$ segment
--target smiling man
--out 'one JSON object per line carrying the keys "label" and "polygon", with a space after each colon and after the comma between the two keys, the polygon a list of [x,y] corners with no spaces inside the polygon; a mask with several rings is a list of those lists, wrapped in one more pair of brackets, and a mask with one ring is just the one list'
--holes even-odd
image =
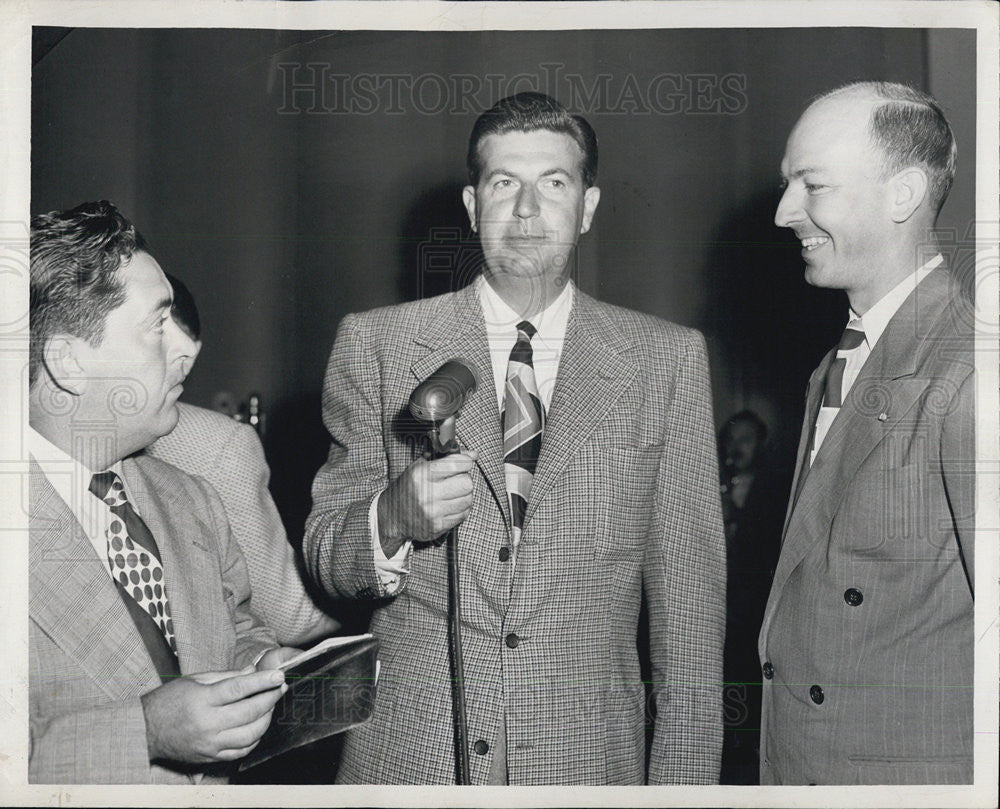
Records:
{"label": "smiling man", "polygon": [[801,242],[808,283],[846,291],[850,307],[840,346],[830,351],[810,379],[795,478],[779,560],[759,640],[764,685],[761,756],[762,784],[968,783],[972,782],[973,713],[974,475],[972,311],[938,251],[932,228],[954,178],[956,147],[949,124],[933,98],[903,85],[863,82],[832,91],[809,106],[789,136],[782,167],[787,186],[776,213],[776,224],[792,229]]}
{"label": "smiling man", "polygon": [[186,364],[196,353],[196,345],[171,319],[172,288],[138,232],[110,203],[101,201],[32,218],[30,239],[29,482],[29,781],[36,783],[185,783],[226,780],[225,764],[246,754],[266,730],[274,704],[285,688],[282,672],[271,670],[295,650],[278,647],[273,634],[248,611],[250,592],[244,559],[232,537],[218,495],[203,481],[162,462],[135,454],[174,427]]}
{"label": "smiling man", "polygon": [[[478,784],[716,783],[721,745],[721,656],[724,627],[725,562],[705,347],[698,332],[596,301],[575,287],[570,275],[577,239],[589,230],[599,201],[596,136],[588,123],[543,94],[525,93],[503,99],[478,119],[470,136],[464,202],[486,258],[482,273],[471,286],[439,297],[344,318],[333,349],[323,393],[324,419],[334,441],[327,462],[316,477],[305,541],[307,563],[318,582],[334,595],[374,601],[373,633],[380,638],[381,674],[373,722],[348,734],[338,779],[346,783],[454,783],[456,775],[447,634],[448,596],[445,548],[435,540],[457,525],[471,783]],[[458,417],[459,454],[430,462],[421,458],[402,415],[415,385],[455,356],[475,367],[481,383]],[[644,592],[648,607],[656,715],[648,774],[644,763],[647,710],[637,648],[638,617]]]}

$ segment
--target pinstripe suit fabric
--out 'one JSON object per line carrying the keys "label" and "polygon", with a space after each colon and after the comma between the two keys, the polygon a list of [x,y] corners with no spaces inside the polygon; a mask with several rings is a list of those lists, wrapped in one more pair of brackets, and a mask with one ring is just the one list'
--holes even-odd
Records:
{"label": "pinstripe suit fabric", "polygon": [[[707,783],[717,781],[721,740],[721,652],[724,628],[725,563],[704,341],[699,334],[664,321],[597,302],[577,292],[514,568],[497,554],[510,540],[511,521],[504,479],[500,418],[492,386],[485,384],[468,400],[457,423],[462,444],[479,451],[472,511],[459,528],[464,651],[470,742],[486,741],[490,752],[471,755],[472,782],[486,783],[500,715],[505,710],[507,762],[510,784],[640,783],[644,781],[644,692],[635,643],[641,590],[647,593],[658,713],[648,778],[652,783]],[[413,445],[399,431],[399,418],[415,385],[451,357],[462,356],[487,380],[493,378],[483,317],[473,288],[458,293],[344,318],[330,360],[323,393],[324,420],[334,440],[328,461],[316,478],[305,543],[307,564],[318,581],[340,597],[373,598],[377,591],[368,524],[369,503],[414,457]],[[346,783],[453,783],[454,770],[446,628],[447,588],[445,548],[432,544],[415,547],[400,594],[377,604],[371,629],[381,640],[382,672],[373,722],[347,735],[339,779]]]}
{"label": "pinstripe suit fabric", "polygon": [[[835,353],[828,354],[810,380],[795,485],[798,494],[786,518],[783,544],[759,640],[760,659],[773,667],[773,679],[764,679],[761,759],[763,784],[969,783],[972,777],[973,709],[974,456],[972,311],[950,292],[955,283],[945,269],[937,269],[924,279],[892,318],[861,371],[809,469],[805,460],[826,374]],[[815,684],[824,690],[819,704],[809,694]]]}
{"label": "pinstripe suit fabric", "polygon": [[252,591],[250,607],[276,634],[283,645],[299,645],[337,631],[338,623],[319,608],[305,590],[293,550],[287,539],[283,524],[268,489],[270,472],[258,437],[253,428],[213,411],[178,402],[180,417],[175,429],[146,448],[145,453],[207,480],[220,496],[234,537],[246,559]]}
{"label": "pinstripe suit fabric", "polygon": [[[29,483],[30,508],[29,597],[29,782],[37,783],[160,783],[224,782],[220,769],[190,772],[148,761],[146,734],[140,696],[162,684],[139,634],[105,568],[107,561],[98,557],[84,531],[33,461]],[[205,484],[153,458],[126,459],[123,469],[137,508],[160,545],[182,673],[238,668],[250,662],[259,652],[274,645],[274,635],[248,611],[249,587],[244,559],[231,535],[219,497]]]}

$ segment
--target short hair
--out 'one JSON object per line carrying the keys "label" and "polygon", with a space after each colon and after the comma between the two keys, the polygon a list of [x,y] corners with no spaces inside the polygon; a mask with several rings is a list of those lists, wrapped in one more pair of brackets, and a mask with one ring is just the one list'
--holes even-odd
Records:
{"label": "short hair", "polygon": [[754,429],[757,436],[758,444],[763,446],[767,439],[768,435],[768,429],[766,424],[757,413],[749,409],[745,409],[730,416],[723,425],[719,433],[719,441],[720,447],[729,437],[732,427],[741,422],[750,424]]}
{"label": "short hair", "polygon": [[868,131],[871,142],[882,154],[881,176],[883,180],[908,167],[919,166],[927,173],[930,181],[929,202],[935,215],[940,211],[950,191],[956,170],[957,146],[951,127],[937,101],[930,95],[903,84],[877,81],[863,81],[844,85],[818,97],[816,102],[844,95],[868,95],[878,100],[870,115]]}
{"label": "short hair", "polygon": [[199,314],[194,297],[186,285],[178,278],[168,273],[164,273],[173,290],[173,300],[171,310],[171,315],[173,319],[192,340],[199,341],[201,331]]}
{"label": "short hair", "polygon": [[33,217],[30,225],[29,385],[34,385],[41,367],[46,343],[54,335],[62,333],[80,337],[96,347],[102,342],[107,315],[125,301],[125,288],[118,271],[136,252],[145,251],[147,243],[130,221],[123,216],[112,203],[102,200],[97,202],[88,202],[64,212],[55,211]]}
{"label": "short hair", "polygon": [[588,188],[596,183],[598,162],[598,146],[596,134],[591,126],[582,116],[570,114],[558,101],[547,95],[535,92],[523,92],[501,99],[491,108],[479,116],[470,134],[467,157],[467,166],[470,184],[477,187],[481,170],[479,148],[482,140],[489,135],[546,130],[568,134],[579,147],[583,155],[582,168],[584,185]]}

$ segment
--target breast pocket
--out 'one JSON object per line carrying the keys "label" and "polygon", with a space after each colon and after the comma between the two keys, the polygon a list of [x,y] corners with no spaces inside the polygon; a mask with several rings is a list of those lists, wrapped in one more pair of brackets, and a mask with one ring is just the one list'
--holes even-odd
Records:
{"label": "breast pocket", "polygon": [[612,558],[640,554],[647,535],[655,501],[656,482],[663,451],[663,444],[641,447],[611,444],[595,450],[590,457],[589,464],[592,471],[590,489],[592,496],[583,495],[583,507],[593,507],[596,515],[593,548],[598,558]]}
{"label": "breast pocket", "polygon": [[[885,559],[930,560],[938,558],[943,550],[953,545],[950,519],[946,519],[949,509],[938,470],[924,459],[898,466],[885,464],[873,474],[867,474],[856,481],[839,513],[847,520],[841,533],[849,549],[854,552]],[[866,515],[862,522],[856,518],[861,514]]]}

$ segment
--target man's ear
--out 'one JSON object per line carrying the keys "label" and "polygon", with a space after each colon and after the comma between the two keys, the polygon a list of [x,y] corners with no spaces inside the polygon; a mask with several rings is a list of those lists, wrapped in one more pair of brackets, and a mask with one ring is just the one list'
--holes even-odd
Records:
{"label": "man's ear", "polygon": [[87,376],[84,370],[81,353],[87,342],[78,337],[65,334],[57,334],[48,339],[43,350],[43,361],[45,368],[55,385],[64,390],[75,395],[81,395],[86,388]]}
{"label": "man's ear", "polygon": [[900,171],[889,180],[890,200],[890,216],[895,223],[902,223],[908,220],[916,211],[927,196],[929,188],[929,180],[925,171],[917,167],[910,167]]}
{"label": "man's ear", "polygon": [[470,221],[470,226],[473,232],[477,230],[476,207],[476,196],[475,187],[468,185],[463,188],[462,194],[463,202],[467,211]]}
{"label": "man's ear", "polygon": [[593,186],[585,190],[583,205],[583,215],[581,223],[580,234],[587,233],[590,229],[592,220],[600,199],[600,188]]}

